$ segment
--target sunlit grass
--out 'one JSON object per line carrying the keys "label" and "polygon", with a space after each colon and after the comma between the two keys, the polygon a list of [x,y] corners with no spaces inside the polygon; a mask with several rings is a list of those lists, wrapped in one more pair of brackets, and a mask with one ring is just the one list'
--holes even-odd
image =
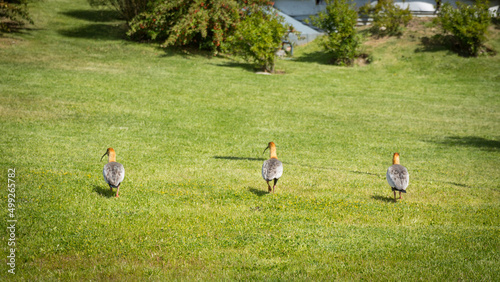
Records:
{"label": "sunlit grass", "polygon": [[[31,30],[0,39],[0,73],[1,183],[7,183],[6,169],[17,168],[17,279],[182,280],[333,280],[499,280],[500,144],[499,57],[462,58],[446,50],[425,50],[419,40],[424,34],[367,42],[366,49],[375,58],[371,65],[346,68],[324,65],[318,44],[296,47],[294,60],[279,60],[277,67],[284,75],[259,76],[249,64],[198,52],[188,55],[120,39],[120,21],[107,12],[90,10],[85,1],[42,1],[32,8],[37,25]],[[285,167],[275,195],[268,194],[260,173],[266,143],[272,140],[277,144],[277,152]],[[410,185],[404,199],[395,203],[384,176],[394,151],[401,153],[401,163],[410,169]],[[127,172],[117,199],[102,178],[101,155],[111,146]],[[498,29],[493,28],[489,44],[500,50]],[[7,253],[7,233],[2,233],[2,249]],[[1,205],[6,208],[7,190],[3,191]],[[7,218],[7,209],[2,207],[2,218]],[[11,278],[5,270],[0,277]]]}

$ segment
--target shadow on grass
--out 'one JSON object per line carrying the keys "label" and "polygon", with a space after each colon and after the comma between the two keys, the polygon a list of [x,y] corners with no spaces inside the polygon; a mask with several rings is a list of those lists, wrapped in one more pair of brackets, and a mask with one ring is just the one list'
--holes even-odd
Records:
{"label": "shadow on grass", "polygon": [[100,23],[96,24],[89,24],[70,29],[59,30],[58,33],[62,35],[67,37],[78,38],[97,39],[104,40],[124,40],[127,29],[125,24],[107,24]]}
{"label": "shadow on grass", "polygon": [[[451,53],[455,53],[463,57],[471,57],[472,55],[468,52],[467,48],[464,48],[460,43],[454,36],[450,35],[445,35],[437,34],[431,37],[422,37],[421,41],[422,47],[415,50],[415,53],[422,52],[437,52],[446,50]],[[491,56],[498,54],[495,50],[483,45],[480,49],[479,54],[485,54]]]}
{"label": "shadow on grass", "polygon": [[0,38],[4,38],[6,34],[30,34],[30,31],[43,30],[40,28],[35,28],[24,23],[10,22],[4,22],[4,30],[0,29]]}
{"label": "shadow on grass", "polygon": [[314,63],[322,64],[327,65],[332,65],[332,62],[331,55],[326,52],[322,51],[317,51],[313,52],[304,54],[299,57],[295,58],[295,61],[299,62]]}
{"label": "shadow on grass", "polygon": [[421,43],[422,47],[416,49],[414,53],[425,52],[436,52],[443,51],[447,50],[450,51],[452,43],[452,37],[451,35],[445,36],[439,34],[429,37],[425,36],[421,38]]}
{"label": "shadow on grass", "polygon": [[327,52],[321,51],[317,51],[302,55],[293,60],[299,62],[311,63],[315,63],[325,65],[335,66],[342,67],[359,66],[363,66],[367,65],[371,63],[373,59],[370,55],[365,53],[361,53],[355,57],[353,61],[349,65],[344,64],[343,60],[337,61],[332,58],[332,55]]}
{"label": "shadow on grass", "polygon": [[244,157],[226,156],[213,156],[214,159],[218,159],[233,160],[241,160],[258,161],[264,161],[267,159],[263,158],[256,158]]}
{"label": "shadow on grass", "polygon": [[265,195],[269,194],[269,192],[261,189],[257,189],[252,187],[248,187],[248,191],[259,197],[261,197]]}
{"label": "shadow on grass", "polygon": [[500,17],[495,17],[497,18],[492,18],[492,24],[496,27],[494,28],[500,30]]}
{"label": "shadow on grass", "polygon": [[440,141],[434,141],[437,143],[450,146],[462,146],[475,147],[480,149],[489,150],[500,150],[500,141],[487,139],[485,138],[474,136],[466,136],[462,137],[458,136],[447,136],[444,140]]}
{"label": "shadow on grass", "polygon": [[388,203],[395,203],[394,199],[393,197],[377,195],[372,195],[371,198],[376,200]]}
{"label": "shadow on grass", "polygon": [[111,10],[89,10],[76,10],[61,12],[62,15],[90,22],[87,24],[83,24],[74,28],[58,30],[58,33],[66,37],[111,40],[121,40],[125,39],[125,35],[128,28],[125,21],[121,20],[118,12]]}
{"label": "shadow on grass", "polygon": [[95,22],[110,22],[119,20],[123,20],[122,19],[120,15],[117,11],[111,10],[83,10],[79,9],[81,10],[75,10],[64,12],[61,13],[61,14],[78,19],[83,20]]}
{"label": "shadow on grass", "polygon": [[442,182],[444,183],[460,187],[469,188],[471,188],[471,186],[465,184],[454,182]]}
{"label": "shadow on grass", "polygon": [[232,62],[227,62],[225,63],[215,64],[216,66],[223,67],[234,68],[238,68],[242,69],[246,71],[253,72],[259,71],[261,69],[255,68],[257,67],[253,64],[248,63]]}
{"label": "shadow on grass", "polygon": [[100,195],[101,196],[105,197],[110,198],[114,197],[116,194],[108,188],[102,188],[101,186],[95,185],[93,189],[93,191]]}
{"label": "shadow on grass", "polygon": [[368,172],[356,171],[350,171],[350,172],[358,174],[368,175],[375,176],[379,177],[381,175],[379,174],[372,173]]}

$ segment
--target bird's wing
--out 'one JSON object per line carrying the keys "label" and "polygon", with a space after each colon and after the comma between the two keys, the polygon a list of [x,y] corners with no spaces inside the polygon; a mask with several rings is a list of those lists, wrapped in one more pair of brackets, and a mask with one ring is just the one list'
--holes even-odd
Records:
{"label": "bird's wing", "polygon": [[390,186],[398,189],[399,190],[406,190],[407,187],[409,183],[409,176],[408,172],[406,168],[400,165],[394,165],[390,167],[389,168],[386,175],[387,179],[388,182]]}
{"label": "bird's wing", "polygon": [[409,184],[409,175],[408,170],[404,167],[402,167],[402,169],[400,172],[399,183],[397,183],[403,190],[407,190],[406,189]]}
{"label": "bird's wing", "polygon": [[396,186],[392,178],[391,169],[391,167],[389,167],[387,171],[386,176],[388,184],[392,187],[396,187]]}
{"label": "bird's wing", "polygon": [[283,171],[283,167],[282,162],[278,160],[276,163],[276,169],[274,178],[278,179],[279,178],[282,176]]}
{"label": "bird's wing", "polygon": [[267,160],[265,161],[264,162],[262,168],[262,176],[264,180],[268,181],[271,179],[268,179],[268,171],[269,161]]}
{"label": "bird's wing", "polygon": [[105,182],[109,184],[108,177],[108,172],[107,165],[105,165],[103,169],[103,174],[104,180],[107,181]]}
{"label": "bird's wing", "polygon": [[116,163],[116,168],[118,172],[117,175],[117,179],[115,180],[119,183],[120,183],[124,180],[125,172],[123,165],[119,163]]}
{"label": "bird's wing", "polygon": [[104,166],[104,170],[103,172],[105,180],[108,184],[116,187],[117,186],[122,182],[124,178],[125,172],[123,165],[119,163],[115,162],[110,162],[112,163],[109,163]]}

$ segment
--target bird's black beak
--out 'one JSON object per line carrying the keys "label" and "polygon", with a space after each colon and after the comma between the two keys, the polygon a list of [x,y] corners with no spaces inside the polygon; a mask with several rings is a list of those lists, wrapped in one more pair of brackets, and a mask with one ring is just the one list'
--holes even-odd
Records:
{"label": "bird's black beak", "polygon": [[102,156],[100,161],[102,161],[102,158],[109,153],[108,152],[108,151]]}
{"label": "bird's black beak", "polygon": [[263,155],[265,153],[268,148],[269,150],[269,145],[268,145],[263,152]]}

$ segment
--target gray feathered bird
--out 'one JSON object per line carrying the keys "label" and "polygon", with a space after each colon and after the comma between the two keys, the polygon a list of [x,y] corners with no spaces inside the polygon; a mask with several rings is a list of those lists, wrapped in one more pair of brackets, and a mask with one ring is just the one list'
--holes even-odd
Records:
{"label": "gray feathered bird", "polygon": [[[270,159],[266,160],[263,164],[262,169],[262,176],[267,183],[268,187],[268,192],[273,193],[278,180],[282,176],[283,170],[283,166],[282,162],[278,160],[276,152],[276,146],[274,142],[269,142],[264,152],[268,149],[270,149]],[[274,182],[273,187],[270,186],[269,181],[273,180]]]}
{"label": "gray feathered bird", "polygon": [[394,153],[393,158],[393,166],[389,167],[386,174],[387,180],[392,189],[394,193],[394,199],[396,202],[396,191],[400,192],[399,193],[400,199],[402,199],[401,193],[406,193],[406,189],[409,183],[409,174],[407,168],[401,165],[399,159],[399,153]]}
{"label": "gray feathered bird", "polygon": [[123,165],[117,162],[116,161],[116,154],[114,148],[108,148],[105,154],[101,157],[101,161],[104,156],[108,154],[108,163],[104,166],[103,171],[104,180],[107,182],[112,192],[113,188],[117,188],[116,197],[119,197],[119,191],[120,185],[124,178],[125,172]]}

